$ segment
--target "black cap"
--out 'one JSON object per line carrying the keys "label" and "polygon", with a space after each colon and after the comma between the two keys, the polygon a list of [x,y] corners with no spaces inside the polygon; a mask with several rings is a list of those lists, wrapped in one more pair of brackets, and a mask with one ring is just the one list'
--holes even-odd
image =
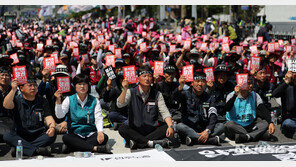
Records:
{"label": "black cap", "polygon": [[216,74],[216,73],[220,72],[224,72],[228,73],[229,71],[226,65],[224,64],[219,64],[215,69],[214,73]]}
{"label": "black cap", "polygon": [[5,66],[1,66],[0,69],[0,73],[6,73],[10,75],[11,75],[11,69],[10,68]]}

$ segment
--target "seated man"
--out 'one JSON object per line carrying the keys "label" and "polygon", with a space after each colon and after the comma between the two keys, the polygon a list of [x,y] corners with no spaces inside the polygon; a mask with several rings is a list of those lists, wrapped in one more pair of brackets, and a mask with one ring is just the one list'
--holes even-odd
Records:
{"label": "seated man", "polygon": [[296,129],[296,101],[295,97],[296,77],[296,73],[293,73],[289,70],[285,76],[284,81],[273,91],[272,96],[277,97],[281,97],[282,111],[282,117],[283,121],[281,126],[281,130],[284,135],[289,138],[292,138],[296,139],[295,134],[294,136]]}
{"label": "seated man", "polygon": [[[171,116],[165,104],[162,94],[151,86],[153,82],[152,70],[148,66],[144,66],[139,68],[138,73],[138,79],[139,85],[134,88],[128,89],[129,85],[127,80],[123,80],[122,84],[123,88],[122,92],[117,100],[117,107],[121,108],[125,106],[129,105],[129,124],[120,126],[119,130],[119,134],[130,144],[130,149],[149,147],[153,147],[157,144],[159,144],[163,147],[168,147],[168,140],[164,137],[172,137],[174,132],[173,127]],[[160,113],[166,124],[162,125],[158,125],[158,117]]]}
{"label": "seated man", "polygon": [[237,143],[245,143],[251,141],[266,140],[270,140],[273,133],[274,133],[275,129],[274,125],[271,121],[270,113],[263,103],[261,98],[258,94],[253,91],[253,86],[251,77],[249,78],[248,83],[247,90],[241,90],[239,84],[234,88],[234,92],[229,93],[226,100],[226,105],[225,107],[227,112],[226,114],[226,118],[228,122],[225,125],[225,133],[228,138],[235,141]]}
{"label": "seated man", "polygon": [[203,72],[197,72],[194,76],[194,81],[192,81],[191,86],[188,90],[182,91],[184,85],[186,80],[185,76],[182,75],[179,80],[180,85],[177,92],[174,96],[180,101],[182,106],[181,108],[182,114],[181,119],[181,123],[177,124],[177,131],[180,136],[182,142],[184,139],[186,139],[186,145],[203,144],[220,145],[220,140],[219,135],[223,134],[224,125],[221,123],[216,123],[217,119],[217,111],[215,107],[215,98],[207,93],[205,92],[206,84],[206,74]]}
{"label": "seated man", "polygon": [[0,142],[4,142],[3,139],[3,134],[7,132],[11,131],[11,130],[13,126],[13,122],[11,118],[10,117],[9,111],[3,108],[3,103],[4,99],[9,92],[10,92],[11,88],[10,84],[11,80],[11,72],[9,68],[10,67],[6,67],[2,66],[4,67],[0,67]]}
{"label": "seated man", "polygon": [[[51,154],[51,150],[49,146],[54,142],[56,138],[55,131],[55,122],[53,118],[50,114],[49,107],[47,100],[37,95],[37,84],[35,79],[28,77],[28,83],[19,86],[21,94],[15,97],[15,94],[17,90],[17,79],[12,80],[11,86],[12,88],[8,95],[5,98],[3,104],[4,108],[7,109],[13,110],[12,112],[15,126],[13,131],[5,133],[3,137],[4,141],[15,148],[18,144],[18,140],[22,140],[23,150],[24,155],[30,156],[37,155],[43,155],[47,156]],[[15,151],[13,151],[11,156],[15,156]],[[46,126],[44,126],[44,121],[46,122]]]}

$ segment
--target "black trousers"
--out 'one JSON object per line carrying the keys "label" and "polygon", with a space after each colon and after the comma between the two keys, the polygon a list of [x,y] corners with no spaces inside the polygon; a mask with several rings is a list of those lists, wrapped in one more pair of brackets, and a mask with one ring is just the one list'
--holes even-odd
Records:
{"label": "black trousers", "polygon": [[106,144],[108,140],[108,137],[105,133],[104,136],[104,142],[103,140],[102,144],[99,144],[97,140],[97,133],[95,133],[89,137],[83,138],[75,134],[71,133],[72,134],[65,134],[62,139],[63,141],[71,151],[89,151],[89,152],[93,151],[94,146],[103,145],[105,145]]}
{"label": "black trousers", "polygon": [[6,141],[3,140],[3,135],[8,132],[12,131],[13,125],[13,120],[11,118],[7,117],[0,117],[0,141],[1,143]]}
{"label": "black trousers", "polygon": [[29,156],[33,156],[35,151],[38,147],[44,147],[49,146],[54,143],[55,139],[56,139],[56,135],[55,135],[52,137],[50,137],[44,132],[40,134],[33,134],[25,136],[20,136],[15,132],[8,132],[3,135],[3,137],[4,141],[10,145],[14,147],[16,147],[18,143],[18,140],[22,140],[23,150],[23,154]]}
{"label": "black trousers", "polygon": [[152,132],[149,134],[145,136],[140,133],[136,130],[127,125],[122,125],[118,130],[120,135],[128,142],[131,140],[135,141],[138,148],[143,148],[147,146],[147,142],[150,140],[157,140],[164,139],[166,136],[166,131],[168,127],[167,125],[162,125],[158,127]]}
{"label": "black trousers", "polygon": [[229,121],[224,125],[225,127],[225,133],[228,138],[232,140],[236,139],[235,138],[235,134],[247,134],[251,137],[253,141],[255,141],[259,140],[262,136],[268,129],[268,125],[267,121],[257,118],[253,123],[248,126],[244,127],[238,124],[233,121]]}

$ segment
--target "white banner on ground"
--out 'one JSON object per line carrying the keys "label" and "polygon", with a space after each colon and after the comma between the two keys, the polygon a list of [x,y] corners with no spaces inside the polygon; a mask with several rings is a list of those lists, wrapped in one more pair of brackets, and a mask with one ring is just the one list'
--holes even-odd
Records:
{"label": "white banner on ground", "polygon": [[42,160],[32,159],[28,160],[16,161],[4,161],[0,162],[0,166],[16,166],[18,165],[24,167],[31,167],[36,165],[44,167],[51,167],[52,163],[57,164],[60,166],[66,165],[67,166],[76,166],[76,164],[81,163],[85,164],[85,166],[100,166],[99,162],[111,162],[133,162],[138,161],[157,162],[157,161],[161,162],[165,161],[170,162],[176,161],[163,151],[158,151],[154,149],[152,150],[145,151],[133,153],[116,154],[102,155],[96,155],[92,157],[88,158],[77,158],[70,156],[63,158],[46,158]]}

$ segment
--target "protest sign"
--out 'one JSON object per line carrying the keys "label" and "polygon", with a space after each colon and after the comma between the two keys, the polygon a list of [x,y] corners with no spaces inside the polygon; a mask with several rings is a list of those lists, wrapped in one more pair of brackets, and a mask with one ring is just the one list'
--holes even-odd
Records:
{"label": "protest sign", "polygon": [[163,76],[164,70],[164,62],[162,61],[155,61],[154,64],[155,62],[154,67],[154,74],[152,75],[158,74],[162,76]]}
{"label": "protest sign", "polygon": [[182,76],[183,74],[186,78],[186,82],[190,82],[194,81],[193,66],[194,65],[187,65],[189,66],[184,66],[182,72]]}
{"label": "protest sign", "polygon": [[59,89],[61,93],[63,93],[70,92],[71,90],[70,78],[69,76],[67,77],[57,77],[57,81],[58,91]]}
{"label": "protest sign", "polygon": [[137,83],[137,80],[135,66],[133,65],[131,66],[124,66],[123,68],[124,80],[126,80],[130,83],[129,84]]}
{"label": "protest sign", "polygon": [[20,85],[28,83],[27,73],[26,66],[17,66],[13,67],[13,78],[16,79],[17,79],[18,85]]}

